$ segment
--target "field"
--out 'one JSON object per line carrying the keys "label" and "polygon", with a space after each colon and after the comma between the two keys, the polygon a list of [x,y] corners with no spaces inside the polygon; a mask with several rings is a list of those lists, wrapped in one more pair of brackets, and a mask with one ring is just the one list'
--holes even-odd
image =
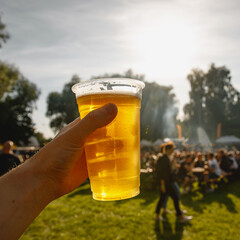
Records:
{"label": "field", "polygon": [[[189,215],[193,216],[192,224],[181,224],[177,221],[174,213],[167,216],[167,222],[156,222],[154,218],[154,211],[159,195],[158,191],[142,190],[140,195],[132,199],[113,202],[101,202],[93,200],[91,196],[90,185],[86,184],[80,187],[73,192],[51,203],[30,226],[25,233],[20,239],[23,240],[67,239],[94,240],[121,240],[136,239],[151,240],[156,239],[193,240],[216,240],[231,240],[240,239],[240,181],[235,181],[222,186],[213,193],[203,194],[196,190],[189,194],[183,195],[181,200],[183,209],[187,210]],[[168,208],[174,212],[173,203],[170,198]]]}

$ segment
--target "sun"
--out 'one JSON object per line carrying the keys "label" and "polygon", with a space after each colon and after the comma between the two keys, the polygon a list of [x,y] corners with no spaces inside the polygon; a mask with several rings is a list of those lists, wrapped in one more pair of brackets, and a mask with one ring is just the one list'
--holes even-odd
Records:
{"label": "sun", "polygon": [[156,21],[151,24],[150,23],[138,29],[138,33],[134,36],[134,48],[138,55],[142,65],[143,71],[148,72],[154,71],[154,72],[158,71],[159,75],[162,77],[167,77],[171,71],[171,76],[175,70],[177,76],[179,72],[188,71],[191,66],[191,61],[193,57],[196,50],[196,41],[194,33],[194,28],[192,28],[186,23],[178,19],[170,18],[172,19],[162,19],[157,22]]}

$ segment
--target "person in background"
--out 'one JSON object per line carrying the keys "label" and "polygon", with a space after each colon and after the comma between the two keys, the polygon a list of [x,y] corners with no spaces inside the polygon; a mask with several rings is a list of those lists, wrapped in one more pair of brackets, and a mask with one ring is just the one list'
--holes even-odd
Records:
{"label": "person in background", "polygon": [[195,167],[199,167],[204,168],[205,162],[204,164],[203,157],[203,156],[201,152],[199,152],[198,151],[197,156],[195,160]]}
{"label": "person in background", "polygon": [[[205,166],[205,162],[203,160],[203,156],[201,152],[198,152],[197,155],[196,159],[194,160],[196,169],[197,167],[200,168],[204,168]],[[198,179],[198,186],[201,188],[203,188],[204,182],[204,177],[203,173],[195,173],[195,175]]]}
{"label": "person in background", "polygon": [[231,166],[231,162],[230,160],[224,152],[225,151],[221,150],[220,149],[219,154],[220,167],[223,173],[223,174],[228,173],[231,171],[230,166]]}
{"label": "person in background", "polygon": [[[162,213],[164,214],[171,213],[171,211],[167,209],[167,204],[169,197],[170,196],[167,196],[163,204],[162,209]],[[164,143],[160,145],[159,155],[158,153],[157,157],[158,155],[158,159],[162,157],[165,153],[165,145]],[[162,217],[161,220],[164,220]],[[157,169],[156,170],[157,172]]]}
{"label": "person in background", "polygon": [[235,154],[235,158],[239,166],[240,166],[240,151],[236,151]]}
{"label": "person in background", "polygon": [[190,154],[187,154],[185,158],[181,163],[178,176],[181,181],[183,182],[182,187],[183,188],[182,191],[183,194],[188,192],[191,191],[192,187],[192,184],[195,178],[195,176],[193,175],[191,170],[194,168],[196,162],[192,161],[192,158]]}
{"label": "person in background", "polygon": [[208,156],[208,169],[210,173],[209,174],[206,178],[206,183],[207,181],[208,187],[207,192],[213,192],[214,190],[215,189],[211,188],[211,184],[210,181],[207,180],[211,179],[215,179],[219,178],[221,174],[221,170],[217,161],[214,157],[214,154],[213,153],[209,153]]}
{"label": "person in background", "polygon": [[[180,165],[179,163],[179,159],[176,159],[176,154],[173,154],[175,155],[170,157],[171,170],[172,182],[173,188],[175,191],[177,195],[179,201],[180,203],[180,199],[181,195],[180,192],[180,188],[177,181],[177,178]],[[169,197],[170,196],[167,196],[165,201],[164,201],[162,209],[162,213],[163,215],[166,214],[171,213],[171,211],[167,209],[167,204]],[[183,209],[181,209],[182,213],[185,214],[186,214],[187,211]]]}
{"label": "person in background", "polygon": [[0,156],[0,176],[4,175],[6,173],[12,169],[16,167],[21,164],[21,162],[18,156],[14,154],[13,153],[13,149],[12,151],[13,146],[13,142],[11,141],[6,141],[3,145],[2,153]]}
{"label": "person in background", "polygon": [[230,170],[232,173],[236,173],[238,169],[238,164],[235,157],[234,156],[233,152],[229,152],[228,154],[228,158],[229,158],[232,164],[230,166]]}
{"label": "person in background", "polygon": [[165,148],[165,152],[162,157],[159,158],[157,162],[157,184],[159,184],[161,189],[160,194],[160,198],[157,204],[156,211],[156,220],[162,220],[160,216],[160,211],[163,206],[165,199],[169,196],[173,199],[177,217],[180,222],[183,223],[190,221],[192,218],[192,216],[184,216],[184,215],[179,206],[179,199],[175,189],[174,190],[173,184],[174,180],[173,177],[172,179],[170,158],[174,150],[174,143],[170,142],[166,144]]}
{"label": "person in background", "polygon": [[236,173],[235,173],[237,178],[240,178],[240,151],[235,151],[235,158],[238,165],[238,169],[237,169]]}

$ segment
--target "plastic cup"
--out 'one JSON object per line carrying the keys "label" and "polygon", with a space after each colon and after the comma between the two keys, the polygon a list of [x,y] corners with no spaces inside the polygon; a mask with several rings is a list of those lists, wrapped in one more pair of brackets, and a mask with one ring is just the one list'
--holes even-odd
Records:
{"label": "plastic cup", "polygon": [[133,197],[139,194],[140,180],[140,114],[142,91],[145,85],[142,81],[124,78],[107,78],[105,79],[96,79],[79,83],[73,86],[72,89],[76,96],[79,111],[81,118],[84,118],[89,112],[102,106],[108,103],[114,103],[118,108],[118,113],[114,121],[102,128],[98,129],[88,137],[84,145],[88,171],[91,187],[94,199],[106,201],[126,199]]}

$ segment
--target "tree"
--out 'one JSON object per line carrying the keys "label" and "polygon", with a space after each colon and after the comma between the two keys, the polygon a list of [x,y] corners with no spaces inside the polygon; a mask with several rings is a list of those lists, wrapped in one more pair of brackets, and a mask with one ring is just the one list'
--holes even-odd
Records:
{"label": "tree", "polygon": [[0,15],[0,48],[2,47],[2,43],[6,43],[6,42],[10,37],[9,33],[6,31],[6,25],[2,22],[1,17]]}
{"label": "tree", "polygon": [[144,81],[145,77],[145,75],[141,74],[134,74],[132,70],[130,69],[127,70],[127,71],[122,74],[116,73],[114,73],[110,74],[106,73],[102,75],[96,76],[92,76],[91,79],[106,78],[128,78],[135,79],[139,80]]}
{"label": "tree", "polygon": [[42,147],[53,139],[49,138],[51,139],[46,139],[42,133],[40,132],[34,132],[34,138],[35,136],[40,146],[41,147]]}
{"label": "tree", "polygon": [[1,85],[0,92],[0,101],[3,97],[3,95],[9,93],[13,87],[16,83],[16,80],[17,82],[19,76],[19,72],[13,65],[9,65],[5,63],[0,61],[0,87]]}
{"label": "tree", "polygon": [[161,86],[154,82],[153,83],[145,82],[145,87],[143,90],[142,104],[141,111],[141,138],[147,139],[153,141],[159,138],[176,137],[177,135],[176,121],[176,117],[178,113],[178,109],[176,106],[177,100],[176,102],[175,94],[171,92],[173,88],[170,86]]}
{"label": "tree", "polygon": [[[0,99],[0,133],[0,141],[3,142],[10,139],[17,143],[28,143],[29,137],[33,135],[34,129],[34,125],[32,121],[31,116],[33,110],[36,106],[35,103],[39,96],[40,92],[35,84],[32,83],[23,76],[16,68],[11,65],[6,64],[2,62],[0,64],[0,69],[7,69],[5,71],[13,74],[5,74],[7,84]],[[10,79],[14,75],[14,80]]]}
{"label": "tree", "polygon": [[[190,98],[190,103],[186,104],[184,108],[185,116],[185,120],[190,128],[194,129],[196,126],[200,126],[204,128],[213,141],[216,137],[216,131],[218,123],[222,123],[222,134],[225,135],[231,134],[236,135],[240,135],[240,93],[235,89],[231,83],[231,78],[230,71],[225,66],[217,67],[212,63],[209,69],[205,74],[202,70],[194,69],[187,77],[191,87],[191,90],[189,94]],[[193,132],[194,130],[189,131]]]}
{"label": "tree", "polygon": [[74,75],[70,81],[64,85],[64,87],[61,93],[56,92],[52,92],[48,95],[47,102],[47,110],[46,115],[51,119],[50,123],[50,127],[56,132],[60,130],[62,128],[67,124],[71,122],[76,118],[79,116],[76,100],[75,95],[72,91],[71,89],[73,85],[79,82],[80,82],[80,78],[76,75]]}

